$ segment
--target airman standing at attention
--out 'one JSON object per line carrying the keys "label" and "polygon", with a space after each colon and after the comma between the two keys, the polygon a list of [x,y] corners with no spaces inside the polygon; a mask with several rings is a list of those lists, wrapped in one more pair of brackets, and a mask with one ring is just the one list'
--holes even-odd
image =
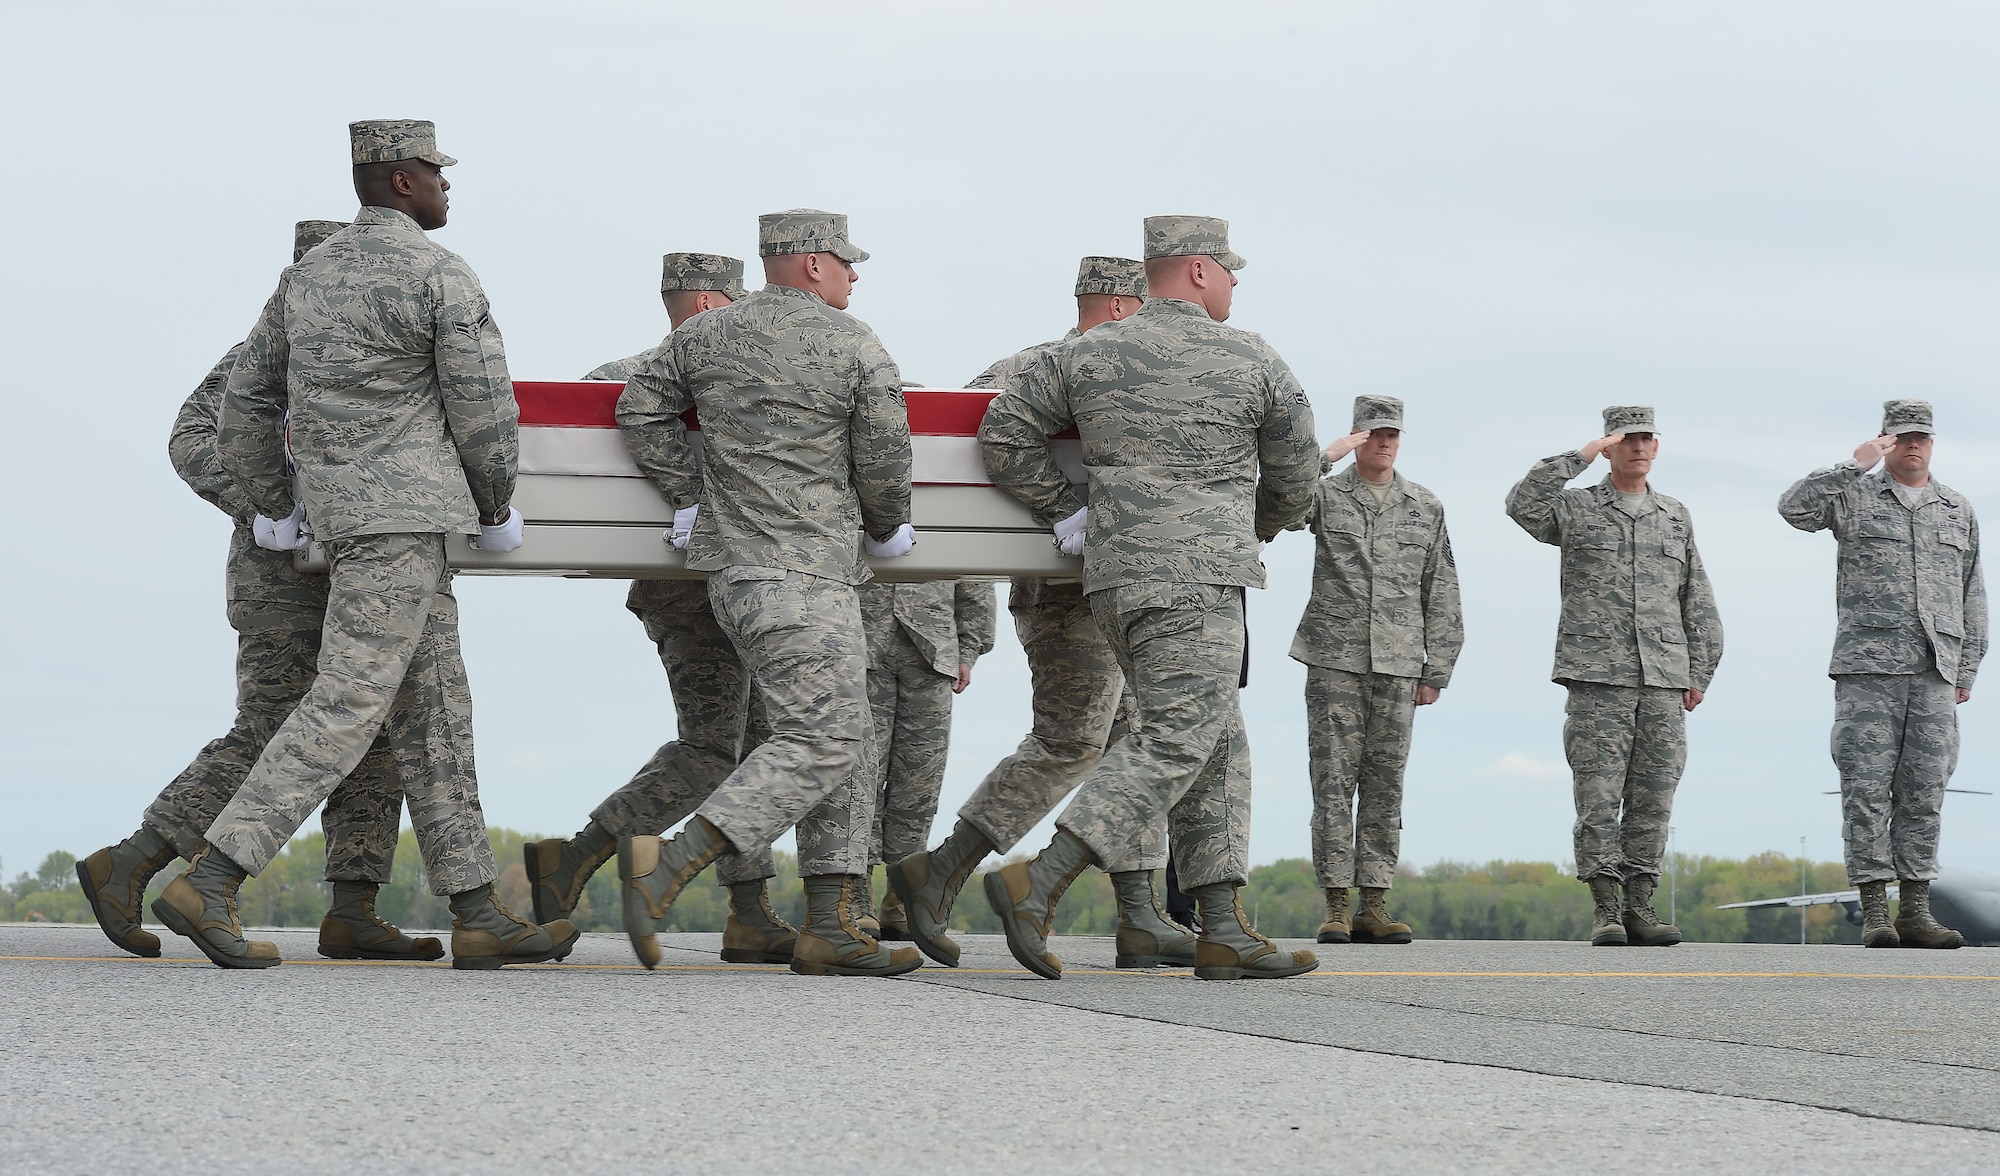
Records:
{"label": "airman standing at attention", "polygon": [[[1290,653],[1308,666],[1306,694],[1310,770],[1314,801],[1312,836],[1314,865],[1327,897],[1327,916],[1317,935],[1319,943],[1408,943],[1412,929],[1390,918],[1385,906],[1399,855],[1405,771],[1416,707],[1433,704],[1448,684],[1464,639],[1457,577],[1442,505],[1435,494],[1395,472],[1405,414],[1401,399],[1361,395],[1354,403],[1353,432],[1326,447],[1326,467],[1353,452],[1354,465],[1321,481],[1310,525],[1317,539],[1312,591]],[[1362,909],[1350,916],[1351,886],[1362,887]]]}
{"label": "airman standing at attention", "polygon": [[[1194,975],[1204,979],[1292,976],[1318,966],[1312,952],[1283,952],[1248,926],[1237,894],[1246,877],[1250,804],[1247,764],[1247,742],[1238,695],[1246,647],[1244,592],[1265,582],[1258,544],[1303,519],[1311,506],[1320,457],[1309,402],[1293,373],[1261,337],[1225,325],[1243,258],[1228,249],[1226,222],[1209,217],[1163,216],[1145,220],[1147,300],[1134,317],[1098,328],[1044,354],[991,403],[979,434],[993,482],[1019,499],[1063,541],[1082,531],[1086,599],[1131,685],[1138,714],[1133,732],[1110,747],[1061,815],[1055,840],[1035,858],[986,875],[985,888],[1017,960],[1040,976],[1059,978],[1062,964],[1046,945],[1060,895],[1087,866],[1109,862],[1169,823],[1179,879],[1202,909]],[[1070,482],[1054,459],[1048,439],[1075,426],[1090,479],[1087,494]]]}
{"label": "airman standing at attention", "polygon": [[[641,621],[665,668],[676,711],[676,732],[626,784],[603,801],[576,835],[525,844],[524,861],[538,922],[571,917],[592,874],[615,854],[620,836],[660,834],[686,818],[726,778],[746,750],[762,740],[760,708],[755,708],[741,661],[713,615],[705,579],[634,580],[625,605]],[[796,933],[769,905],[767,880],[776,874],[769,847],[747,855],[725,854],[717,862],[717,877],[730,895],[721,953],[724,962],[790,964]],[[702,312],[728,305],[745,296],[742,260],[708,253],[669,253],[662,258],[661,296],[673,331]],[[596,367],[585,380],[626,381],[651,357],[653,349]],[[685,548],[693,516],[667,534],[669,543]]]}
{"label": "airman standing at attention", "polygon": [[[1022,577],[1011,581],[1008,606],[1031,673],[1033,724],[1017,749],[988,773],[960,811],[953,830],[936,849],[891,861],[888,884],[907,914],[910,936],[933,960],[956,967],[961,951],[947,933],[951,911],[966,879],[989,852],[1007,853],[1084,779],[1119,733],[1122,677],[1118,661],[1086,602],[1082,581]],[[1116,962],[1119,967],[1193,966],[1195,935],[1161,914],[1152,886],[1152,873],[1167,863],[1164,825],[1136,852],[1107,861],[1118,903]],[[971,388],[1005,388],[1010,378],[1030,369],[1045,356],[1101,325],[1123,321],[1139,310],[1146,293],[1144,263],[1128,258],[1092,256],[1081,259],[1075,284],[1077,326],[1061,338],[1034,346],[996,362],[966,385]],[[1072,555],[1082,552],[1083,533],[1074,527],[1067,543]]]}
{"label": "airman standing at attention", "polygon": [[[1594,946],[1671,946],[1682,941],[1677,927],[1659,921],[1651,903],[1667,842],[1669,817],[1686,756],[1685,714],[1700,704],[1723,654],[1723,633],[1712,590],[1696,546],[1690,514],[1681,503],[1651,489],[1649,474],[1659,447],[1651,406],[1623,406],[1604,409],[1604,434],[1574,451],[1541,460],[1507,495],[1507,514],[1538,541],[1560,547],[1562,608],[1552,679],[1569,690],[1563,743],[1574,778],[1576,874],[1591,888],[1595,908],[1591,940]],[[1609,455],[1610,476],[1589,489],[1564,489],[1601,454]]]}
{"label": "airman standing at attention", "polygon": [[[1837,629],[1830,673],[1835,683],[1836,714],[1831,743],[1841,782],[1847,879],[1861,890],[1864,944],[1869,947],[1958,948],[1964,936],[1936,921],[1929,908],[1929,883],[1937,876],[1942,797],[1958,759],[1957,705],[1967,702],[1989,640],[1977,518],[1968,499],[1930,476],[1935,431],[1929,402],[1902,398],[1885,403],[1881,435],[1859,445],[1850,461],[1812,472],[1781,497],[1778,510],[1789,524],[1803,531],[1831,530],[1838,544]],[[1899,908],[1891,925],[1886,883],[1899,880]]]}
{"label": "airman standing at attention", "polygon": [[[119,948],[147,958],[160,955],[160,940],[142,927],[140,904],[149,881],[177,855],[191,858],[202,850],[205,832],[241,784],[263,748],[312,683],[328,595],[326,576],[299,572],[290,551],[260,547],[257,532],[270,533],[276,521],[262,517],[221,465],[215,444],[222,393],[244,345],[236,345],[184,402],[169,438],[169,451],[175,471],[200,496],[235,520],[225,570],[228,619],[237,636],[237,712],[229,732],[212,742],[151,802],[136,833],[77,862],[79,881],[102,931]],[[329,958],[438,959],[444,948],[435,937],[411,938],[375,915],[378,887],[391,881],[403,802],[396,761],[385,739],[378,737],[354,774],[331,793],[321,815],[333,904],[321,925],[318,951]],[[293,263],[346,224],[310,219],[295,225]]]}
{"label": "airman standing at attention", "polygon": [[[875,798],[871,863],[896,860],[924,850],[936,814],[946,766],[954,695],[967,689],[976,660],[994,645],[995,591],[992,584],[967,580],[888,584],[873,582],[859,586],[859,600],[868,646],[868,687],[874,736],[869,761]],[[905,908],[893,890],[884,896],[877,919],[882,940],[910,939]],[[861,894],[865,905],[873,896],[869,875],[864,875]]]}
{"label": "airman standing at attention", "polygon": [[[549,959],[567,950],[577,933],[566,921],[539,928],[510,914],[491,893],[496,872],[476,791],[470,708],[444,549],[447,534],[476,532],[487,549],[510,550],[521,544],[521,517],[512,509],[518,418],[498,331],[477,278],[461,259],[424,236],[446,222],[449,186],[430,122],[377,119],[350,124],[355,189],[363,206],[354,221],[285,271],[230,375],[217,429],[220,463],[260,513],[295,527],[306,521],[330,560],[326,616],[315,679],[207,833],[207,846],[154,904],[155,913],[222,967],[267,967],[280,962],[273,944],[244,940],[234,907],[241,880],[264,869],[305,819],[357,766],[381,732],[396,756],[415,832],[434,891],[451,897],[453,967],[482,968]],[[288,446],[297,471],[297,488],[285,472]]]}
{"label": "airman standing at attention", "polygon": [[[758,852],[795,825],[809,918],[796,939],[791,968],[805,974],[892,975],[918,967],[918,951],[885,947],[860,928],[859,882],[867,864],[873,808],[862,766],[871,732],[866,682],[867,651],[855,586],[871,576],[857,545],[876,558],[906,555],[912,547],[909,428],[898,369],[871,330],[845,312],[863,253],[848,241],[845,215],[802,209],[760,216],[760,250],[768,283],[761,290],[682,324],[629,380],[618,404],[618,420],[632,457],[688,526],[688,567],[707,572],[711,605],[766,710],[771,735],[744,758],[672,840],[638,834],[619,840],[624,927],[642,964],[652,969],[662,958],[656,936],[681,889],[725,851]],[[680,415],[691,406],[700,414],[704,450],[696,458]]]}

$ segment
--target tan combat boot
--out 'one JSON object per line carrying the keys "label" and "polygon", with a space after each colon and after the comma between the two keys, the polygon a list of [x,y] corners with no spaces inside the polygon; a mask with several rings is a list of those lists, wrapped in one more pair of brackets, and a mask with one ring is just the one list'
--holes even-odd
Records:
{"label": "tan combat boot", "polygon": [[982,884],[989,903],[1000,919],[1012,956],[1031,972],[1048,979],[1061,979],[1062,961],[1046,949],[1056,905],[1075,878],[1097,861],[1087,845],[1067,829],[1058,829],[1053,841],[1033,859],[1009,865],[986,875]]}
{"label": "tan combat boot", "polygon": [[800,929],[790,970],[803,975],[895,976],[920,967],[923,958],[916,948],[889,948],[868,935],[858,925],[861,877],[850,875],[814,875],[802,879],[807,901],[807,924]]}
{"label": "tan combat boot", "polygon": [[1346,944],[1352,942],[1351,912],[1351,887],[1331,887],[1325,889],[1326,901],[1326,918],[1318,929],[1317,942],[1324,944]]}
{"label": "tan combat boot", "polygon": [[1591,946],[1625,946],[1628,940],[1624,924],[1619,879],[1610,875],[1597,875],[1587,880],[1594,902],[1593,924],[1590,939]]}
{"label": "tan combat boot", "polygon": [[1362,905],[1354,919],[1351,930],[1352,941],[1357,944],[1409,944],[1413,937],[1411,927],[1390,917],[1386,909],[1387,888],[1361,887]]}
{"label": "tan combat boot", "polygon": [[152,906],[153,913],[171,930],[191,940],[216,966],[235,969],[263,969],[283,962],[273,942],[245,940],[237,914],[236,895],[247,874],[231,860],[211,846],[198,853],[187,871],[173,880]]}
{"label": "tan combat boot", "polygon": [[579,904],[585,886],[593,873],[617,853],[617,838],[592,820],[571,839],[554,838],[523,844],[524,867],[530,887],[533,914],[537,923],[570,918]]}
{"label": "tan combat boot", "polygon": [[1931,913],[1929,904],[1930,880],[1899,880],[1898,912],[1894,922],[1894,929],[1903,947],[1937,949],[1957,949],[1965,943],[1961,933],[1938,923]]}
{"label": "tan combat boot", "polygon": [[697,814],[671,841],[654,836],[621,837],[618,852],[623,926],[640,962],[649,970],[657,967],[662,957],[656,936],[664,927],[671,906],[683,889],[721,854],[733,848],[726,837],[708,821]]}
{"label": "tan combat boot", "polygon": [[402,960],[437,960],[444,955],[443,943],[435,937],[411,938],[395,926],[380,919],[374,908],[379,886],[373,883],[353,882],[333,882],[333,904],[320,924],[318,950],[322,956],[335,959]]}
{"label": "tan combat boot", "polygon": [[1622,922],[1626,932],[1628,945],[1640,947],[1664,947],[1678,945],[1684,940],[1677,926],[1660,921],[1651,903],[1657,880],[1650,875],[1638,875],[1626,881]]}
{"label": "tan combat boot", "polygon": [[452,968],[462,970],[493,970],[508,964],[546,962],[566,956],[580,934],[569,921],[559,919],[540,926],[521,919],[503,905],[489,883],[448,897],[453,916],[452,945]]}
{"label": "tan combat boot", "polygon": [[141,911],[145,890],[153,877],[177,856],[174,846],[152,828],[143,825],[134,834],[118,844],[101,849],[75,864],[77,877],[97,923],[109,941],[122,950],[138,956],[151,958],[160,956],[160,939],[144,929]]}
{"label": "tan combat boot", "polygon": [[884,894],[879,904],[877,918],[880,927],[879,938],[885,941],[909,941],[911,937],[909,930],[909,919],[905,906],[892,890]]}
{"label": "tan combat boot", "polygon": [[1169,919],[1160,909],[1152,883],[1152,871],[1140,871],[1111,873],[1118,911],[1115,941],[1115,968],[1192,967],[1195,963],[1196,934]]}
{"label": "tan combat boot", "polygon": [[770,904],[766,881],[760,880],[736,883],[729,886],[729,908],[724,930],[720,957],[724,962],[739,963],[787,964],[793,961],[798,930],[777,916]]}
{"label": "tan combat boot", "polygon": [[888,887],[904,907],[911,939],[933,961],[956,968],[962,951],[947,933],[952,909],[963,885],[979,862],[995,848],[983,833],[961,818],[937,849],[908,856],[886,868]]}
{"label": "tan combat boot", "polygon": [[1859,883],[1863,922],[1862,942],[1866,948],[1896,948],[1902,944],[1892,923],[1885,881],[1878,880]]}
{"label": "tan combat boot", "polygon": [[871,866],[856,878],[854,893],[854,913],[857,924],[866,935],[877,938],[881,936],[882,926],[874,910]]}
{"label": "tan combat boot", "polygon": [[1222,882],[1187,890],[1199,905],[1202,928],[1196,950],[1195,978],[1207,980],[1231,980],[1247,978],[1285,978],[1313,971],[1318,965],[1316,954],[1308,950],[1284,951],[1250,927],[1241,910],[1239,884]]}

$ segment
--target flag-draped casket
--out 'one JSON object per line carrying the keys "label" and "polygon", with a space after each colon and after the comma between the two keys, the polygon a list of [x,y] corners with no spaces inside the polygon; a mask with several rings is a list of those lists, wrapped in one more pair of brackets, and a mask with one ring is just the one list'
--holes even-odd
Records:
{"label": "flag-draped casket", "polygon": [[[613,413],[622,383],[600,382],[516,382],[515,391],[520,408],[520,473],[514,503],[525,517],[525,543],[509,554],[478,551],[464,537],[451,537],[448,547],[452,568],[465,573],[641,578],[700,577],[684,568],[684,555],[663,540],[673,510],[631,461]],[[1081,559],[1060,555],[1047,528],[1038,525],[1018,502],[990,484],[975,436],[993,391],[910,390],[906,394],[912,437],[913,520],[918,534],[917,548],[907,557],[869,561],[881,580],[900,581],[1024,575],[1080,577]],[[1074,481],[1084,481],[1078,442],[1057,439],[1056,456]],[[690,417],[691,435],[699,444],[698,423]],[[316,547],[306,557],[314,563],[323,558]]]}

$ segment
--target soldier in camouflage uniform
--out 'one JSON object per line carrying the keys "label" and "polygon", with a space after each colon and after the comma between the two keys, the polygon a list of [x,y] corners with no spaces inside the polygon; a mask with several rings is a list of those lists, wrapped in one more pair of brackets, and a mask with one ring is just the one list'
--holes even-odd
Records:
{"label": "soldier in camouflage uniform", "polygon": [[[1306,703],[1313,798],[1313,858],[1329,913],[1317,936],[1320,943],[1408,943],[1412,929],[1390,917],[1385,907],[1399,855],[1404,773],[1416,707],[1433,704],[1448,683],[1464,640],[1460,596],[1442,504],[1430,491],[1394,472],[1403,424],[1403,401],[1386,396],[1360,396],[1354,401],[1353,432],[1327,446],[1325,469],[1352,451],[1354,465],[1321,481],[1309,523],[1317,538],[1312,591],[1290,653],[1307,666]],[[1363,907],[1350,917],[1350,888],[1359,883]]]}
{"label": "soldier in camouflage uniform", "polygon": [[[912,547],[909,428],[898,369],[871,330],[845,312],[863,253],[848,241],[844,215],[793,209],[760,217],[760,249],[768,284],[735,303],[697,316],[667,338],[626,385],[616,412],[629,451],[685,524],[687,565],[707,574],[711,605],[766,710],[771,734],[734,769],[672,840],[636,835],[619,839],[623,923],[641,963],[652,969],[661,959],[656,936],[681,889],[724,851],[759,851],[795,825],[808,917],[795,942],[791,969],[804,974],[896,975],[921,964],[917,950],[887,948],[858,927],[872,813],[864,765],[871,728],[866,693],[866,647],[855,586],[871,576],[856,546],[877,557],[905,556]],[[702,422],[703,451],[697,460],[680,415],[693,406]]]}
{"label": "soldier in camouflage uniform", "polygon": [[[1841,779],[1847,879],[1861,890],[1864,945],[1871,947],[1957,948],[1962,934],[1939,924],[1929,909],[1929,883],[1936,875],[1942,800],[1959,753],[1956,706],[1967,701],[1989,639],[1977,519],[1968,499],[1930,477],[1934,433],[1932,405],[1921,400],[1887,401],[1880,435],[1858,447],[1850,461],[1815,471],[1792,486],[1778,502],[1782,517],[1801,531],[1831,530],[1839,546],[1837,633],[1829,672],[1835,683],[1836,716],[1830,744]],[[1888,911],[1887,881],[1899,879],[1899,906],[1892,926]]]}
{"label": "soldier in camouflage uniform", "polygon": [[[200,496],[235,520],[225,570],[228,620],[237,634],[237,713],[229,732],[212,742],[151,802],[136,833],[77,862],[77,874],[100,927],[114,945],[139,956],[158,957],[160,940],[142,927],[140,906],[147,884],[175,855],[195,856],[204,844],[204,832],[238,788],[258,754],[310,685],[318,652],[326,601],[326,577],[296,571],[291,554],[262,549],[253,538],[258,512],[222,469],[216,454],[216,419],[227,378],[243,348],[239,343],[210,371],[182,406],[170,436],[169,453],[177,474]],[[331,958],[437,959],[444,949],[436,938],[413,939],[374,915],[377,887],[391,880],[402,802],[394,757],[379,737],[351,778],[334,790],[321,813],[333,905],[321,925],[318,951]],[[296,224],[293,261],[343,227],[342,222],[311,220]]]}
{"label": "soldier in camouflage uniform", "polygon": [[[1132,706],[1112,649],[1090,613],[1081,581],[1022,577],[1011,583],[1008,606],[1032,676],[1033,726],[1016,751],[989,772],[960,811],[953,830],[936,849],[891,862],[888,874],[891,891],[907,914],[910,935],[933,960],[956,967],[961,949],[947,934],[951,910],[966,879],[989,852],[1006,853],[1076,787],[1101,758],[1105,747],[1129,729]],[[1117,966],[1193,965],[1195,935],[1161,913],[1152,887],[1152,873],[1167,862],[1164,823],[1137,852],[1107,865],[1118,901]],[[1094,256],[1082,258],[1075,283],[1078,325],[1061,338],[1033,346],[995,363],[966,386],[1004,389],[1009,378],[1032,368],[1041,358],[1103,324],[1122,321],[1140,309],[1146,293],[1144,265],[1135,259]]]}
{"label": "soldier in camouflage uniform", "polygon": [[[330,568],[325,622],[316,676],[301,702],[269,741],[237,793],[207,830],[207,846],[154,904],[155,913],[222,967],[267,967],[280,962],[273,944],[244,940],[235,912],[235,890],[246,875],[262,871],[309,813],[352,773],[380,734],[395,757],[433,890],[451,897],[453,967],[482,968],[553,958],[576,938],[566,921],[539,928],[513,917],[492,895],[494,868],[473,768],[470,704],[445,560],[445,535],[477,531],[481,546],[506,551],[520,545],[521,517],[512,508],[517,416],[501,343],[477,279],[463,261],[423,236],[446,221],[448,186],[430,122],[383,120],[351,124],[355,188],[363,206],[355,221],[285,271],[229,377],[218,426],[217,452],[224,469],[260,513],[296,528],[303,520],[326,549]],[[265,546],[293,547],[296,537],[280,532]],[[284,472],[287,447],[296,465],[297,486]]]}
{"label": "soldier in camouflage uniform", "polygon": [[[857,589],[868,652],[867,682],[874,736],[869,758],[875,812],[871,834],[871,865],[924,851],[936,813],[947,760],[953,696],[967,689],[977,657],[993,649],[996,592],[990,583],[934,581],[902,584],[867,583]],[[877,919],[882,940],[909,940],[908,920],[901,901],[892,891],[884,896]],[[864,877],[863,899],[873,894]]]}
{"label": "soldier in camouflage uniform", "polygon": [[[1082,533],[1086,599],[1132,687],[1139,717],[1133,732],[1110,747],[1059,818],[1056,839],[1034,859],[987,874],[984,885],[1017,960],[1040,976],[1058,978],[1062,967],[1045,942],[1061,894],[1085,867],[1114,860],[1169,823],[1179,878],[1202,908],[1195,974],[1204,979],[1293,976],[1318,966],[1312,952],[1282,952],[1247,925],[1237,895],[1247,873],[1248,772],[1230,772],[1232,757],[1248,756],[1238,695],[1246,648],[1244,592],[1265,582],[1257,544],[1300,521],[1310,509],[1319,457],[1309,402],[1289,368],[1259,336],[1225,326],[1242,258],[1228,248],[1226,222],[1207,217],[1163,216],[1145,221],[1148,300],[1136,315],[1059,346],[1013,377],[989,408],[979,435],[993,482],[1018,498],[1064,542]],[[1047,439],[1073,426],[1079,430],[1090,480],[1087,494],[1071,484],[1055,461]]]}
{"label": "soldier in camouflage uniform", "polygon": [[[661,834],[692,814],[738,763],[744,751],[762,741],[762,710],[754,705],[741,661],[712,613],[705,580],[635,580],[625,605],[641,622],[666,671],[676,711],[676,738],[661,747],[628,783],[599,804],[577,835],[524,844],[524,862],[538,922],[571,916],[591,875],[615,853],[620,836]],[[791,963],[796,931],[770,907],[767,882],[776,873],[769,847],[747,854],[726,853],[717,861],[717,878],[730,894],[720,958],[728,962]],[[743,262],[737,259],[708,253],[671,253],[662,258],[661,296],[673,330],[698,314],[745,297]],[[626,381],[652,355],[652,350],[594,368],[586,380]],[[685,532],[669,532],[669,542],[686,543]]]}
{"label": "soldier in camouflage uniform", "polygon": [[[1552,678],[1569,691],[1563,742],[1574,777],[1576,870],[1594,894],[1593,945],[1671,946],[1682,941],[1677,927],[1659,921],[1651,903],[1666,844],[1673,797],[1685,762],[1685,715],[1701,702],[1723,653],[1723,630],[1685,506],[1651,489],[1648,475],[1659,446],[1651,406],[1621,406],[1604,409],[1604,434],[1575,451],[1543,459],[1508,493],[1507,513],[1536,540],[1561,548],[1562,611]],[[1610,455],[1611,476],[1589,489],[1564,489],[1602,453]]]}

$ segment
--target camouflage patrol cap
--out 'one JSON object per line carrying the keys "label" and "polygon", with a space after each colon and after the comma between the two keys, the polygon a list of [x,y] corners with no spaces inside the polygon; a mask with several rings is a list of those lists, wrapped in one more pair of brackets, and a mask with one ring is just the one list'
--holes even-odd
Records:
{"label": "camouflage patrol cap", "polygon": [[440,152],[436,144],[434,123],[428,120],[383,119],[355,121],[349,124],[352,162],[356,165],[420,159],[441,167],[455,165],[458,160]]}
{"label": "camouflage patrol cap", "polygon": [[1143,298],[1146,293],[1146,281],[1142,262],[1128,258],[1099,256],[1088,256],[1081,259],[1073,293],[1078,297],[1090,294]]}
{"label": "camouflage patrol cap", "polygon": [[794,209],[764,214],[759,217],[759,257],[820,252],[831,253],[850,263],[866,261],[871,255],[848,242],[847,215],[812,209]]}
{"label": "camouflage patrol cap", "polygon": [[1247,260],[1230,250],[1228,240],[1228,221],[1219,218],[1189,215],[1161,215],[1144,218],[1144,258],[1149,259],[1178,256],[1210,256],[1227,269],[1240,270],[1247,265]]}
{"label": "camouflage patrol cap", "polygon": [[1403,429],[1404,402],[1398,398],[1372,395],[1356,396],[1353,407],[1353,432],[1382,428]]}
{"label": "camouflage patrol cap", "polygon": [[720,255],[694,252],[668,253],[663,256],[660,292],[664,294],[673,291],[714,291],[723,293],[733,300],[742,298],[746,293],[744,285],[744,264],[741,260]]}
{"label": "camouflage patrol cap", "polygon": [[1604,437],[1624,433],[1640,433],[1657,434],[1653,406],[1614,406],[1603,409]]}
{"label": "camouflage patrol cap", "polygon": [[1929,402],[1916,399],[1895,399],[1885,402],[1882,429],[1883,435],[1899,435],[1907,433],[1934,434],[1933,409]]}
{"label": "camouflage patrol cap", "polygon": [[309,251],[343,228],[348,227],[348,223],[328,220],[306,220],[295,223],[293,262],[298,262]]}

